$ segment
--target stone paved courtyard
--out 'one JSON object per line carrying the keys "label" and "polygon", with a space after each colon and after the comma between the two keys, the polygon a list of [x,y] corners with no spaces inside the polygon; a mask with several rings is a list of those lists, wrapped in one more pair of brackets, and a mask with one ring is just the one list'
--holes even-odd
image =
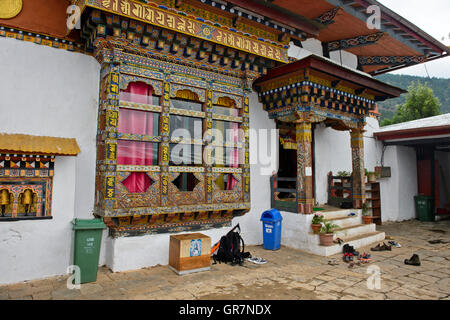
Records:
{"label": "stone paved courtyard", "polygon": [[[253,256],[264,257],[268,262],[263,265],[255,265],[247,261],[243,267],[220,264],[213,265],[211,271],[180,276],[177,275],[166,266],[159,266],[128,272],[112,273],[106,268],[100,268],[97,282],[82,285],[80,290],[67,290],[66,285],[66,276],[22,283],[0,287],[0,299],[70,300],[75,299],[205,299],[216,300],[239,299],[271,300],[310,299],[314,300],[327,299],[361,299],[370,300],[393,299],[449,299],[450,293],[450,221],[443,221],[435,223],[412,221],[387,223],[377,228],[395,239],[403,247],[381,252],[370,252],[370,246],[358,250],[372,253],[372,263],[349,268],[347,263],[343,262],[341,254],[326,258],[284,247],[277,251],[266,251],[260,246],[251,246],[247,248]],[[367,279],[374,276],[367,272],[370,265],[374,271],[378,267],[381,274],[381,288],[372,290],[367,288]],[[422,266],[409,266],[404,264],[404,259],[410,258],[413,253],[419,254]],[[336,258],[339,264],[334,266],[328,264],[329,258]],[[441,239],[443,243],[431,244],[427,241]]]}

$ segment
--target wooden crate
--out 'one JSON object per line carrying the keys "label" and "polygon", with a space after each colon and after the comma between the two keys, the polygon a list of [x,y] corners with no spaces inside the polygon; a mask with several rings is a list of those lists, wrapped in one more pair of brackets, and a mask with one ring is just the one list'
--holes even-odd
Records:
{"label": "wooden crate", "polygon": [[201,233],[192,233],[190,234],[182,234],[170,236],[169,259],[169,267],[179,275],[195,272],[210,270],[210,260],[211,238]]}

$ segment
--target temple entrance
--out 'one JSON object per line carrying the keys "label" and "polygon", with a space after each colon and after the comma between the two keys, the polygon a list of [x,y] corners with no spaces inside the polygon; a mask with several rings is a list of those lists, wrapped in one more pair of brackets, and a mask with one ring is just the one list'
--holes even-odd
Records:
{"label": "temple entrance", "polygon": [[[269,113],[269,117],[276,120],[280,135],[279,172],[272,177],[272,207],[282,210],[305,214],[313,214],[316,198],[314,180],[314,144],[313,133],[316,124],[322,123],[337,130],[350,132],[351,160],[352,160],[351,177],[341,182],[340,190],[351,194],[348,205],[356,209],[361,208],[365,199],[364,142],[363,135],[366,117],[377,108],[376,102],[398,96],[404,91],[346,69],[332,62],[317,56],[309,56],[295,62],[274,69],[268,74],[255,81],[253,85],[265,110]],[[294,177],[293,155],[296,155],[296,173]],[[349,190],[341,189],[347,184]],[[328,164],[331,170],[333,164]]]}
{"label": "temple entrance", "polygon": [[279,141],[279,151],[278,155],[279,165],[278,171],[274,179],[274,187],[279,190],[274,190],[275,194],[274,202],[275,201],[283,207],[294,208],[296,201],[296,187],[297,165],[296,158],[297,160],[297,150],[295,136],[295,126],[289,123],[277,122],[277,127],[280,136]]}

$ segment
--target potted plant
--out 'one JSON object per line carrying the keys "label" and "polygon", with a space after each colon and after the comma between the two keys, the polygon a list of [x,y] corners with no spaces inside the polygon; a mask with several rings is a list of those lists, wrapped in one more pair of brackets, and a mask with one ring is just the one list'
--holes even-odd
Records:
{"label": "potted plant", "polygon": [[320,236],[320,244],[326,246],[328,246],[333,245],[334,231],[334,229],[338,228],[339,226],[330,222],[324,222],[320,231],[319,238]]}
{"label": "potted plant", "polygon": [[311,224],[311,227],[314,233],[314,234],[318,234],[322,226],[322,224],[324,221],[324,216],[321,214],[315,213],[317,214],[314,214]]}
{"label": "potted plant", "polygon": [[370,209],[367,201],[365,201],[362,205],[362,216],[364,224],[368,224],[372,223],[373,216],[371,215],[370,214]]}

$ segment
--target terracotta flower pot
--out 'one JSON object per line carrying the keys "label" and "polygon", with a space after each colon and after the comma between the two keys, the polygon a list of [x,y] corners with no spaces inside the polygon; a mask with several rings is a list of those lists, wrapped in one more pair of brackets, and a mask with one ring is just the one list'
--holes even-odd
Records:
{"label": "terracotta flower pot", "polygon": [[333,233],[329,233],[325,234],[326,233],[321,233],[319,234],[320,240],[320,244],[324,246],[330,246],[334,244],[333,241],[334,235]]}
{"label": "terracotta flower pot", "polygon": [[314,233],[315,234],[319,234],[319,232],[322,226],[322,224],[311,224],[311,227]]}
{"label": "terracotta flower pot", "polygon": [[364,224],[368,224],[372,223],[373,216],[362,216]]}

